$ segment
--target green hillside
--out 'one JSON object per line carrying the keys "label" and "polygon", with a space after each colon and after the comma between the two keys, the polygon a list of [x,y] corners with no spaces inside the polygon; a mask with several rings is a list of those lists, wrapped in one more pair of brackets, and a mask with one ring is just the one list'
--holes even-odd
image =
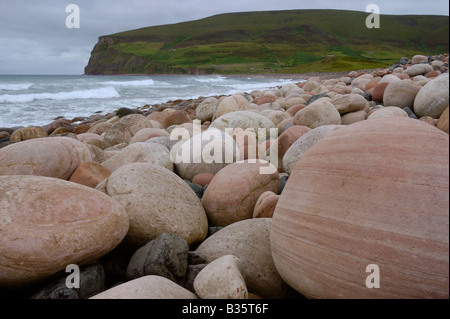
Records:
{"label": "green hillside", "polygon": [[238,73],[292,73],[340,71],[386,67],[394,63],[402,56],[411,56],[415,54],[437,54],[448,52],[449,44],[449,16],[406,15],[402,16],[380,15],[380,29],[368,29],[364,24],[369,13],[352,11],[326,10],[290,10],[288,11],[268,11],[222,14],[199,20],[167,25],[149,27],[100,37],[92,52],[89,63],[85,69],[85,74],[202,74],[219,73],[223,74]]}

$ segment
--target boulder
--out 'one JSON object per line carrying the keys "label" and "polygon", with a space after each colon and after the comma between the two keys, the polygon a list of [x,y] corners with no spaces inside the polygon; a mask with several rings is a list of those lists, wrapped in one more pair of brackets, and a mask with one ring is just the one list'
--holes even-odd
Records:
{"label": "boulder", "polygon": [[70,178],[69,181],[90,187],[94,188],[103,180],[107,178],[111,175],[111,171],[107,169],[103,166],[98,163],[93,161],[84,162],[79,165]]}
{"label": "boulder", "polygon": [[127,282],[111,288],[90,298],[91,299],[199,299],[195,294],[180,286],[168,279],[163,277],[152,275],[141,277]]}
{"label": "boulder", "polygon": [[344,125],[349,125],[367,119],[367,114],[364,110],[360,110],[360,111],[353,112],[342,115],[341,120],[341,124]]}
{"label": "boulder", "polygon": [[437,126],[440,129],[448,134],[449,134],[449,107],[447,107],[441,115],[438,121]]}
{"label": "boulder", "polygon": [[110,127],[105,133],[104,140],[107,145],[112,146],[122,143],[129,143],[133,136],[139,131],[144,128],[152,128],[153,126],[149,119],[144,116],[140,114],[131,114],[121,118]]}
{"label": "boulder", "polygon": [[398,107],[393,106],[389,106],[387,107],[383,107],[376,110],[368,116],[367,120],[378,118],[400,117],[409,117],[407,113],[402,109]]}
{"label": "boulder", "polygon": [[217,98],[211,97],[209,97],[201,102],[197,107],[196,110],[196,114],[197,118],[203,122],[207,121],[211,121],[217,110],[219,106],[220,102]]}
{"label": "boulder", "polygon": [[306,126],[294,125],[285,130],[278,138],[278,152],[279,156],[281,159],[293,143],[299,139],[302,136],[311,130],[310,128]]}
{"label": "boulder", "polygon": [[208,221],[204,210],[196,194],[179,176],[167,169],[150,163],[131,163],[123,166],[114,171],[109,178],[100,183],[97,188],[110,196],[124,207],[130,218],[130,228],[125,239],[128,244],[141,246],[156,238],[163,233],[169,233],[177,235],[185,239],[189,245],[201,242],[206,237],[208,230]]}
{"label": "boulder", "polygon": [[379,84],[373,89],[372,96],[373,101],[379,102],[383,102],[384,97],[384,93],[386,89],[389,84],[389,82],[385,82]]}
{"label": "boulder", "polygon": [[413,65],[418,64],[424,63],[428,63],[428,57],[423,55],[415,55],[414,57],[413,55],[412,61],[411,59]]}
{"label": "boulder", "polygon": [[226,255],[216,259],[204,267],[197,275],[193,283],[196,294],[202,299],[248,299],[248,293],[246,284],[241,272],[240,261],[238,257],[231,255]]}
{"label": "boulder", "polygon": [[365,109],[367,103],[366,99],[362,96],[358,94],[348,94],[344,95],[338,95],[333,98],[332,98],[330,102],[335,106],[339,113],[340,114],[346,114],[346,113],[359,111]]}
{"label": "boulder", "polygon": [[189,115],[186,111],[182,110],[177,110],[173,112],[172,112],[165,117],[163,122],[162,124],[163,128],[167,128],[173,125],[180,125],[186,123],[188,123],[192,121]]}
{"label": "boulder", "polygon": [[[279,185],[279,176],[275,167],[271,164],[265,161],[255,160],[252,162],[248,160],[231,164],[220,170],[215,176],[204,193],[202,200],[202,204],[205,210],[211,225],[220,226],[225,226],[241,220],[252,218],[252,214],[256,203],[261,194],[266,191],[277,192]],[[273,168],[269,174],[263,170]]]}
{"label": "boulder", "polygon": [[2,194],[0,205],[0,286],[21,286],[37,282],[65,269],[70,264],[83,265],[91,262],[113,250],[122,240],[127,232],[129,224],[128,217],[123,208],[115,201],[104,194],[88,187],[53,178],[38,176],[0,176],[0,187]]}
{"label": "boulder", "polygon": [[267,192],[262,193],[260,197],[258,199],[255,205],[252,216],[254,218],[271,218],[272,216],[279,198],[279,195],[275,194],[276,193],[269,191],[265,191]]}
{"label": "boulder", "polygon": [[35,175],[53,177],[68,180],[77,167],[83,162],[93,160],[87,147],[82,143],[74,139],[66,137],[55,137],[53,138],[40,138],[23,141],[19,143],[12,144],[0,149],[0,175]]}
{"label": "boulder", "polygon": [[204,187],[210,183],[214,177],[214,174],[208,173],[200,173],[202,174],[198,174],[193,177],[192,182],[201,186]]}
{"label": "boulder", "polygon": [[341,117],[338,111],[334,105],[330,102],[324,99],[322,99],[314,102],[297,112],[294,117],[294,124],[297,125],[307,126],[313,129],[320,126],[334,124],[341,124]]}
{"label": "boulder", "polygon": [[154,137],[169,136],[168,132],[162,129],[156,128],[144,128],[137,132],[129,142],[129,144],[132,144],[138,142],[144,142]]}
{"label": "boulder", "polygon": [[249,101],[243,96],[239,94],[237,94],[227,97],[221,102],[220,103],[214,116],[212,120],[214,121],[216,119],[228,113],[238,111],[243,111],[250,110],[251,108]]}
{"label": "boulder", "polygon": [[415,99],[414,104],[414,112],[419,118],[423,116],[430,116],[435,119],[438,119],[446,108],[449,106],[449,77],[448,73],[438,77],[431,81],[421,88]]}
{"label": "boulder", "polygon": [[[420,121],[408,118],[385,118],[359,122],[338,130],[318,142],[301,158],[290,177],[275,209],[270,237],[272,254],[278,272],[287,283],[304,296],[312,298],[383,298],[448,298],[449,294],[449,208],[449,162],[448,135]],[[367,289],[376,283],[376,268],[380,271],[380,289]]]}
{"label": "boulder", "polygon": [[40,127],[31,126],[29,127],[21,128],[13,132],[10,137],[10,141],[13,142],[17,142],[38,138],[43,138],[48,136],[47,132],[45,131]]}
{"label": "boulder", "polygon": [[401,108],[406,107],[413,108],[415,98],[421,88],[421,87],[410,80],[401,80],[399,81],[391,82],[386,88],[384,92],[383,98],[383,102],[384,106],[396,106]]}
{"label": "boulder", "polygon": [[427,64],[417,64],[409,67],[403,72],[411,77],[419,75],[425,75],[429,72],[433,71],[433,67],[431,65]]}

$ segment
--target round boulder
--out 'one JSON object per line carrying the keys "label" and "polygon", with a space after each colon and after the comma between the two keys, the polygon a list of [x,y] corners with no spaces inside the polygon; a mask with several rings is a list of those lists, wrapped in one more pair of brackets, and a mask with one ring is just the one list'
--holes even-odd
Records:
{"label": "round boulder", "polygon": [[415,98],[421,88],[421,87],[410,80],[401,80],[389,83],[384,92],[383,98],[383,102],[384,106],[396,106],[400,108],[407,107],[413,108]]}
{"label": "round boulder", "polygon": [[325,99],[320,99],[310,104],[306,107],[297,112],[294,117],[294,124],[297,125],[307,126],[313,129],[320,126],[334,124],[341,124],[341,117],[338,111],[334,105],[330,102]]}
{"label": "round boulder", "polygon": [[414,112],[419,118],[425,116],[429,116],[435,119],[438,119],[446,108],[449,106],[449,77],[448,73],[438,77],[431,81],[421,88],[415,99],[414,104]]}

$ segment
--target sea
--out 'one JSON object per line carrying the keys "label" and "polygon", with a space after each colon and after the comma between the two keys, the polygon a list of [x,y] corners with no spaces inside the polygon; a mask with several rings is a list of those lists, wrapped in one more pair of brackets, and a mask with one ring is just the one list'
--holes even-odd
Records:
{"label": "sea", "polygon": [[289,83],[298,82],[291,79],[267,77],[223,76],[216,75],[210,76],[98,76],[72,75],[0,75],[0,127],[39,126],[48,124],[58,117],[63,117],[70,120],[76,117],[88,117],[94,114],[106,114],[114,111],[122,107],[137,108],[146,105],[154,105],[177,99],[194,99],[202,96],[229,95],[273,88]]}

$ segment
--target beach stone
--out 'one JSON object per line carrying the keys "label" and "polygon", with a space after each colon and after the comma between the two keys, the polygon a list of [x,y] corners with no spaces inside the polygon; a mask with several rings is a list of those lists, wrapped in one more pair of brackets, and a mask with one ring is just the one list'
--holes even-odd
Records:
{"label": "beach stone", "polygon": [[206,267],[206,263],[202,263],[198,264],[189,264],[187,268],[185,279],[185,281],[183,285],[183,287],[195,294],[194,282],[196,277],[197,277],[198,273]]}
{"label": "beach stone", "polygon": [[90,187],[94,188],[103,180],[107,178],[111,175],[111,171],[107,169],[103,166],[98,163],[93,161],[84,162],[79,165],[70,178],[69,181]]}
{"label": "beach stone", "polygon": [[201,186],[204,187],[210,183],[214,177],[214,174],[208,173],[202,173],[195,175],[192,180],[192,182]]}
{"label": "beach stone", "polygon": [[431,66],[432,66],[434,70],[441,70],[439,69],[443,66],[444,62],[438,60],[434,60],[433,62],[432,60]]}
{"label": "beach stone", "polygon": [[130,219],[130,227],[125,239],[129,244],[142,246],[164,233],[172,233],[185,239],[189,245],[200,242],[206,237],[208,230],[208,221],[204,210],[197,196],[193,191],[179,176],[167,169],[150,163],[131,163],[123,166],[114,171],[109,178],[100,183],[97,188],[110,196],[124,207]]}
{"label": "beach stone", "polygon": [[31,126],[29,127],[21,128],[13,132],[10,137],[10,141],[13,142],[18,142],[32,139],[41,138],[47,137],[49,135],[40,127]]}
{"label": "beach stone", "polygon": [[111,288],[90,298],[91,299],[199,299],[195,294],[166,278],[159,276],[149,275],[142,277],[127,282]]}
{"label": "beach stone", "polygon": [[256,203],[253,211],[252,218],[271,218],[275,209],[275,207],[278,201],[279,195],[275,194],[276,193],[269,191],[265,191],[267,192],[262,193],[260,197],[258,199]]}
{"label": "beach stone", "polygon": [[163,122],[162,124],[163,128],[167,128],[173,125],[180,125],[186,123],[192,122],[191,118],[186,111],[182,110],[177,110],[173,112],[172,112],[165,117]]}
{"label": "beach stone", "polygon": [[90,152],[92,160],[93,161],[100,164],[109,158],[109,152],[106,152],[101,149],[98,147],[88,143],[86,146]]}
{"label": "beach stone", "polygon": [[285,173],[291,174],[300,158],[316,143],[322,139],[329,134],[346,126],[342,125],[326,125],[314,129],[310,131],[301,137],[295,142],[291,146],[288,150],[283,157],[282,164]]}
{"label": "beach stone", "polygon": [[291,83],[287,83],[289,84],[284,84],[279,91],[281,96],[286,97],[293,93],[298,93],[300,94],[304,92],[304,89],[300,88],[297,84]]}
{"label": "beach stone", "polygon": [[245,280],[248,290],[262,297],[272,299],[289,297],[290,289],[282,280],[276,270],[270,251],[270,238],[271,218],[256,218],[241,221],[231,224],[218,231],[209,237],[197,247],[196,252],[201,256],[209,263],[225,255],[233,255],[239,258],[241,262],[241,272]]}
{"label": "beach stone", "polygon": [[202,299],[248,299],[248,293],[246,284],[241,272],[240,261],[238,257],[231,255],[226,255],[216,259],[208,264],[199,272],[194,281],[194,288],[197,295]]}
{"label": "beach stone", "polygon": [[80,268],[80,288],[68,288],[66,284],[67,274],[62,276],[61,277],[32,295],[29,299],[86,299],[105,290],[105,272],[101,264],[92,264]]}
{"label": "beach stone", "polygon": [[172,234],[163,233],[156,238],[137,250],[132,256],[127,268],[127,279],[130,280],[149,275],[155,275],[167,278],[176,283],[182,285],[187,271],[189,247],[185,240],[179,236]]}
{"label": "beach stone", "polygon": [[242,160],[249,159],[253,159],[258,157],[257,140],[256,134],[254,134],[254,131],[250,129],[235,128],[235,129],[229,131],[229,134],[233,139],[239,151],[239,159],[236,154],[236,159]]}
{"label": "beach stone", "polygon": [[386,89],[389,84],[389,82],[385,82],[379,84],[373,89],[372,96],[373,101],[379,102],[383,102],[384,94],[384,93]]}
{"label": "beach stone", "polygon": [[4,131],[0,131],[0,140],[5,139],[9,139],[11,135],[10,134],[9,132]]}
{"label": "beach stone", "polygon": [[430,116],[435,119],[438,119],[446,108],[449,106],[449,77],[448,73],[435,78],[431,81],[421,88],[415,99],[414,104],[414,112],[419,118],[423,116]]}
{"label": "beach stone", "polygon": [[405,107],[401,109],[403,110],[407,113],[410,118],[417,119],[417,117],[412,110],[408,107]]}
{"label": "beach stone", "polygon": [[407,113],[402,109],[398,107],[394,106],[386,106],[388,107],[383,107],[376,110],[367,117],[367,120],[378,118],[400,117],[409,117]]}
{"label": "beach stone", "polygon": [[304,104],[300,104],[298,105],[293,106],[286,110],[286,114],[287,113],[292,116],[291,117],[295,116],[296,113],[302,109],[306,107],[306,105]]}
{"label": "beach stone", "polygon": [[188,180],[185,180],[185,181],[190,188],[192,189],[199,199],[201,199],[203,195],[203,187],[200,185],[192,182]]}
{"label": "beach stone", "polygon": [[405,70],[404,69],[404,73],[405,73],[411,77],[419,75],[424,75],[428,73],[429,72],[433,71],[433,67],[431,65],[427,64],[417,64],[411,66]]}
{"label": "beach stone", "polygon": [[419,120],[429,124],[429,125],[433,125],[431,126],[436,127],[437,125],[436,121],[438,120],[431,118],[433,117],[428,116],[424,116],[419,119]]}
{"label": "beach stone", "polygon": [[449,107],[447,107],[441,115],[438,121],[437,126],[440,129],[448,134],[449,134]]}
{"label": "beach stone", "polygon": [[282,173],[284,174],[280,174],[280,185],[278,191],[278,193],[276,194],[280,195],[284,189],[285,186],[289,177],[286,173]]}
{"label": "beach stone", "polygon": [[274,95],[269,93],[268,94],[264,94],[255,100],[254,103],[255,103],[259,106],[260,106],[267,103],[272,103],[276,101],[277,99],[278,98]]}
{"label": "beach stone", "polygon": [[284,120],[277,125],[277,129],[280,136],[285,130],[286,130],[290,127],[294,125],[293,120],[293,118],[289,118],[289,119]]}
{"label": "beach stone", "polygon": [[[145,117],[151,121],[158,122],[161,127],[159,128],[164,128],[163,123],[165,122],[165,118],[166,118],[168,114],[161,111],[155,111]],[[154,122],[150,122],[152,123]]]}
{"label": "beach stone", "polygon": [[428,57],[423,55],[414,55],[412,59],[412,63],[413,65],[423,63],[428,63]]}
{"label": "beach stone", "polygon": [[[448,298],[449,188],[449,162],[448,135],[420,121],[408,118],[385,118],[355,123],[330,134],[311,148],[300,160],[292,173],[275,209],[270,236],[272,255],[279,274],[290,286],[307,298],[383,298]],[[365,283],[368,278],[367,265],[376,264],[381,271],[381,289],[368,289]],[[423,198],[433,199],[424,205]]]}
{"label": "beach stone", "polygon": [[134,110],[129,108],[124,107],[120,107],[116,112],[116,115],[120,118],[131,114],[135,114],[138,113]]}
{"label": "beach stone", "polygon": [[367,103],[366,99],[362,96],[358,94],[349,94],[345,95],[337,95],[336,97],[332,98],[330,102],[335,106],[339,113],[340,114],[345,114],[350,112],[354,112],[362,110],[366,107],[366,103]]}
{"label": "beach stone", "polygon": [[215,128],[224,131],[227,129],[231,130],[237,128],[253,130],[258,138],[257,137],[258,144],[267,139],[270,135],[270,129],[276,127],[273,122],[264,116],[250,111],[234,111],[236,112],[228,113],[219,117],[211,123],[210,128]]}
{"label": "beach stone", "polygon": [[98,140],[101,144],[103,142],[103,138],[100,135],[92,133],[81,133],[76,136],[77,140],[78,140],[83,143],[86,144],[94,140]]}
{"label": "beach stone", "polygon": [[90,128],[87,132],[87,133],[91,133],[101,135],[107,131],[113,124],[108,122],[98,122],[90,127]]}
{"label": "beach stone", "polygon": [[216,174],[220,170],[231,163],[235,162],[239,159],[240,155],[237,151],[236,144],[231,136],[217,129],[211,129],[194,136],[182,144],[178,150],[176,156],[172,156],[172,160],[175,164],[177,172],[181,178],[192,181],[193,177],[199,174],[204,173]]}
{"label": "beach stone", "polygon": [[161,137],[154,137],[144,142],[147,143],[155,143],[160,144],[164,146],[170,151],[172,147],[173,146],[179,142],[178,140],[171,140],[170,137],[163,136]]}
{"label": "beach stone", "polygon": [[359,110],[361,111],[352,112],[342,115],[341,120],[341,124],[344,125],[349,125],[357,122],[362,121],[367,119],[367,113],[363,110]]}
{"label": "beach stone", "polygon": [[121,118],[110,127],[106,132],[104,136],[104,140],[107,145],[112,146],[122,143],[129,143],[133,136],[139,131],[144,128],[152,128],[153,126],[148,118],[140,114],[131,114]]}
{"label": "beach stone", "polygon": [[55,137],[53,138],[40,138],[23,141],[19,143],[12,144],[0,149],[0,175],[35,175],[53,177],[68,180],[77,167],[83,162],[93,160],[87,147],[82,143],[74,139],[65,137]]}
{"label": "beach stone", "polygon": [[436,70],[429,72],[426,74],[426,79],[424,79],[425,84],[429,82],[430,80],[430,78],[434,78],[440,75],[441,73],[440,71]]}
{"label": "beach stone", "polygon": [[[231,164],[220,170],[215,176],[204,193],[202,200],[202,204],[208,217],[210,225],[219,226],[225,226],[238,221],[251,218],[255,204],[262,193],[266,191],[270,191],[277,192],[279,185],[279,175],[274,166],[268,162],[259,160],[255,162],[251,162],[247,160]],[[269,169],[269,173],[264,171]]]}
{"label": "beach stone", "polygon": [[174,167],[170,157],[170,153],[167,148],[162,145],[155,143],[151,143],[137,142],[132,144],[131,144],[126,147],[118,153],[105,161],[101,165],[106,168],[112,172],[124,165],[131,163],[143,162],[148,163],[154,164],[165,168],[173,172]]}
{"label": "beach stone", "polygon": [[238,111],[243,111],[250,110],[251,108],[249,101],[243,96],[239,94],[236,94],[231,96],[227,97],[222,101],[221,101],[213,118],[213,122],[218,118],[228,113]]}
{"label": "beach stone", "polygon": [[42,129],[48,133],[46,134],[50,134],[55,130],[60,127],[64,127],[72,131],[73,127],[73,125],[68,120],[64,119],[59,119],[47,125],[42,126]]}
{"label": "beach stone", "polygon": [[397,82],[401,80],[400,78],[395,75],[391,74],[389,74],[384,76],[383,76],[379,82],[378,82],[379,84],[384,83],[388,83],[397,81]]}
{"label": "beach stone", "polygon": [[[53,134],[58,134],[68,132],[73,132],[73,133],[78,135],[79,134],[85,133],[89,130],[90,126],[86,124],[80,124],[76,126],[70,131],[69,129],[65,128],[59,128],[52,133]],[[64,131],[62,132],[55,132],[59,130],[61,129]]]}
{"label": "beach stone", "polygon": [[313,129],[320,126],[334,124],[341,124],[341,117],[338,111],[334,105],[330,102],[326,100],[319,100],[321,101],[316,101],[296,113],[294,117],[294,124],[299,125],[306,126]]}
{"label": "beach stone", "polygon": [[154,137],[169,136],[170,134],[166,131],[162,129],[156,128],[144,128],[137,132],[129,142],[129,144],[132,144],[138,142],[144,142]]}
{"label": "beach stone", "polygon": [[274,124],[276,126],[284,120],[287,119],[292,118],[292,116],[288,113],[284,111],[274,111],[266,115],[267,118],[271,120]]}
{"label": "beach stone", "polygon": [[402,80],[398,81],[392,82],[386,87],[383,97],[383,102],[384,106],[396,106],[401,108],[406,107],[413,108],[415,98],[421,88],[421,87],[410,80]]}
{"label": "beach stone", "polygon": [[293,143],[299,139],[302,136],[311,130],[310,128],[306,126],[294,125],[285,130],[278,138],[278,152],[279,156],[281,159]]}
{"label": "beach stone", "polygon": [[0,286],[20,286],[36,282],[64,270],[68,264],[82,265],[87,264],[106,254],[116,247],[123,239],[128,229],[128,217],[122,207],[109,197],[91,188],[66,181],[53,178],[38,176],[0,176],[0,189],[2,189],[2,198],[0,202],[0,267]]}
{"label": "beach stone", "polygon": [[314,102],[320,99],[324,98],[328,98],[332,99],[331,98],[328,94],[324,93],[320,94],[318,94],[311,96],[308,100],[306,104],[306,106],[308,106]]}
{"label": "beach stone", "polygon": [[209,97],[201,102],[196,109],[196,114],[197,118],[203,122],[207,121],[211,121],[219,106],[220,102],[217,98],[213,97]]}

